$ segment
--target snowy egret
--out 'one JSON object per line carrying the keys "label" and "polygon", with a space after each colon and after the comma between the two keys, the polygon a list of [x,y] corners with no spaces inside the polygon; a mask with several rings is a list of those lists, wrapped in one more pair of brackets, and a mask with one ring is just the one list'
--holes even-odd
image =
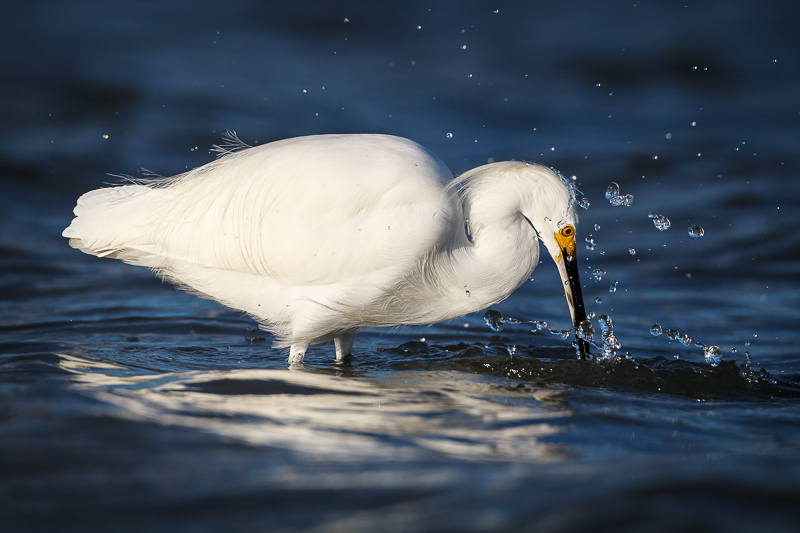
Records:
{"label": "snowy egret", "polygon": [[[337,362],[350,353],[357,330],[367,327],[430,324],[478,311],[504,300],[530,276],[539,261],[539,240],[558,266],[575,331],[585,318],[576,259],[575,187],[558,173],[541,165],[518,162],[497,162],[475,168],[456,178],[438,156],[411,140],[385,135],[321,135],[287,139],[255,147],[244,144],[232,133],[217,160],[176,177],[130,180],[129,184],[90,191],[79,198],[71,225],[62,232],[74,248],[99,257],[111,257],[148,268],[186,290],[249,314],[276,337],[275,348],[290,348],[289,363],[301,363],[309,345],[334,340]],[[582,355],[589,345],[578,341]]]}

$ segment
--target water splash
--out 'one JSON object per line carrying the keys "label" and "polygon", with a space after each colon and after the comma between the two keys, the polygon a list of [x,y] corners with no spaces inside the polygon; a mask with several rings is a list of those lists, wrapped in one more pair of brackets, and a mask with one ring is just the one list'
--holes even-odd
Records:
{"label": "water splash", "polygon": [[502,315],[502,314],[495,310],[487,310],[484,316],[484,320],[487,326],[489,326],[493,331],[498,332],[502,331],[504,327],[505,320]]}
{"label": "water splash", "polygon": [[584,197],[577,201],[577,205],[581,208],[585,210],[589,208],[590,204],[589,200]]}
{"label": "water splash", "polygon": [[616,350],[621,347],[621,343],[616,338],[613,333],[613,327],[611,318],[607,314],[603,314],[598,317],[598,322],[600,326],[603,342],[602,351],[598,358],[599,359],[610,359],[616,356]]}
{"label": "water splash", "polygon": [[691,238],[696,239],[701,238],[704,234],[704,229],[701,227],[696,225],[692,225],[694,226],[689,227],[688,232]]}
{"label": "water splash", "polygon": [[661,231],[665,231],[671,227],[671,223],[667,217],[663,215],[651,211],[648,215],[649,218],[653,220],[654,226]]}
{"label": "water splash", "polygon": [[583,320],[579,325],[576,335],[577,337],[590,343],[593,343],[594,332],[594,328],[589,320]]}
{"label": "water splash", "polygon": [[620,195],[619,186],[616,182],[612,182],[608,187],[606,191],[605,196],[612,206],[628,206],[632,205],[634,198],[632,194]]}
{"label": "water splash", "polygon": [[589,250],[594,250],[596,246],[596,241],[590,236],[585,238],[586,244],[587,242],[586,249]]}
{"label": "water splash", "polygon": [[609,292],[611,293],[615,293],[617,290],[618,285],[619,281],[615,279],[609,288]]}
{"label": "water splash", "polygon": [[593,270],[592,274],[596,281],[601,281],[603,276],[606,274],[606,271],[598,268],[598,269]]}
{"label": "water splash", "polygon": [[[682,334],[678,331],[673,329],[667,329],[667,338],[671,341],[676,341],[685,347],[695,346],[703,352],[705,362],[713,367],[720,366],[723,356],[722,350],[717,346],[713,345],[707,346],[700,342],[696,342],[692,345],[692,338],[687,334]],[[656,322],[650,329],[652,337],[657,337],[661,335],[663,329]],[[747,363],[742,367],[749,370],[750,362],[750,357],[748,352],[744,352],[747,358]],[[731,353],[736,354],[735,347]],[[678,354],[674,357],[678,360]]]}

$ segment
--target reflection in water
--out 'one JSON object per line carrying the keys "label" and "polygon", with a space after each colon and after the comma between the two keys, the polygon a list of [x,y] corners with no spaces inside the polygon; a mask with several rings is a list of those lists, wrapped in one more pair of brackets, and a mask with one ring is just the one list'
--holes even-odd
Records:
{"label": "reflection in water", "polygon": [[548,401],[556,392],[544,390],[534,392],[521,400],[518,392],[502,388],[488,380],[447,371],[389,374],[379,377],[355,380],[305,371],[267,370],[241,370],[206,372],[187,372],[151,375],[125,375],[123,367],[86,361],[64,354],[60,366],[74,373],[75,388],[113,406],[115,417],[199,429],[251,445],[274,447],[341,461],[372,459],[419,459],[433,453],[453,458],[526,461],[553,458],[552,448],[538,443],[537,439],[558,431],[547,422],[554,414],[567,415],[567,410]]}

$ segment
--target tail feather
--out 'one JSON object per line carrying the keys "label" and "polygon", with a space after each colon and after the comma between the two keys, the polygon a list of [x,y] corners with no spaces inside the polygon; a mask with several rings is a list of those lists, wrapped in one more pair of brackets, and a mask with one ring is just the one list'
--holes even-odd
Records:
{"label": "tail feather", "polygon": [[88,254],[100,257],[108,257],[128,248],[137,241],[141,242],[140,228],[142,224],[136,223],[141,219],[142,211],[139,201],[154,190],[142,185],[127,185],[116,187],[99,189],[88,192],[80,197],[74,210],[75,217],[62,234],[69,239],[70,246]]}

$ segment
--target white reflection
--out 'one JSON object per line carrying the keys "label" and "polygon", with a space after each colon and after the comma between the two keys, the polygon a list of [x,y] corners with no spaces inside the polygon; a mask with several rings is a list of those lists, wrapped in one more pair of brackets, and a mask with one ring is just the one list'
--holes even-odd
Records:
{"label": "white reflection", "polygon": [[476,460],[526,461],[561,458],[555,449],[539,442],[540,438],[560,431],[546,421],[552,417],[569,415],[567,410],[548,400],[552,392],[519,392],[500,387],[507,381],[456,372],[396,373],[378,378],[344,378],[301,371],[265,370],[201,371],[137,376],[123,367],[63,355],[62,367],[73,372],[75,388],[104,402],[116,417],[198,429],[251,445],[276,447],[325,459],[360,462],[370,459],[417,460],[431,454]]}

